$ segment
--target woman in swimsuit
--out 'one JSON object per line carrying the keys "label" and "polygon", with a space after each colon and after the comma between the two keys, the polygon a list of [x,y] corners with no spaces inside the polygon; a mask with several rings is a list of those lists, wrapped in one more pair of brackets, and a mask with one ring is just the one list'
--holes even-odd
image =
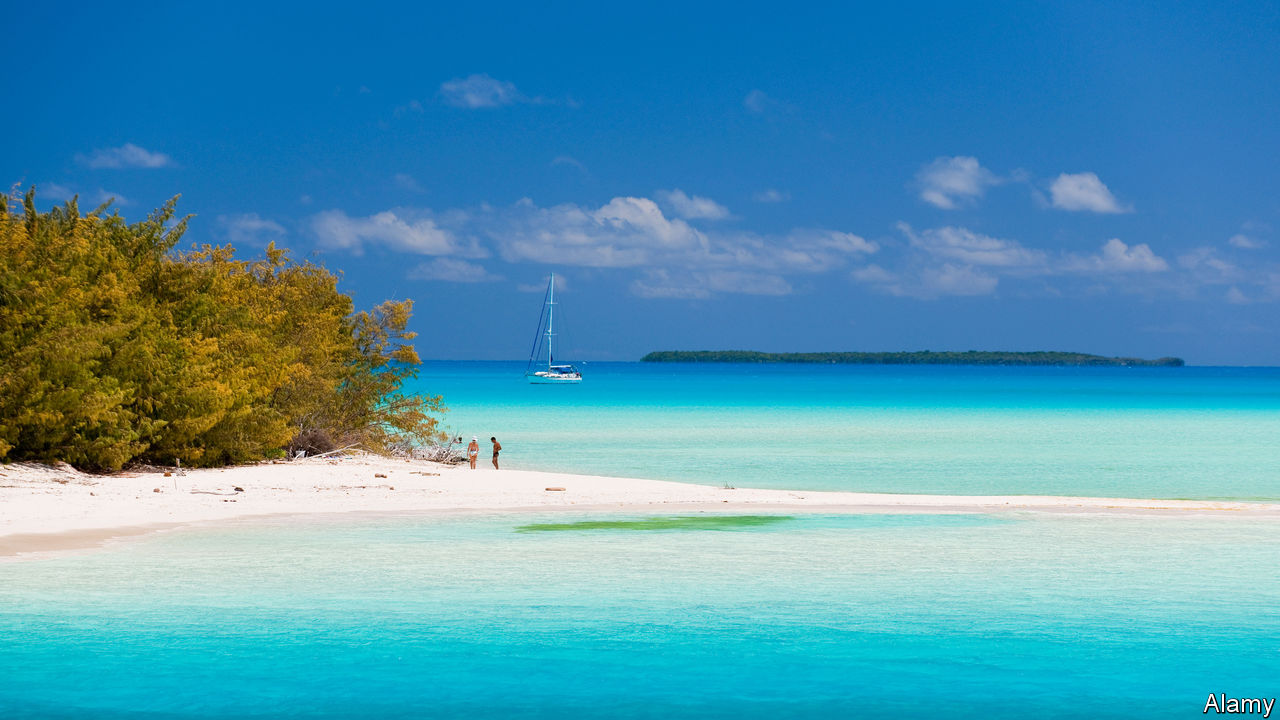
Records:
{"label": "woman in swimsuit", "polygon": [[476,465],[478,453],[478,438],[474,436],[467,448],[467,451],[471,469],[476,469]]}

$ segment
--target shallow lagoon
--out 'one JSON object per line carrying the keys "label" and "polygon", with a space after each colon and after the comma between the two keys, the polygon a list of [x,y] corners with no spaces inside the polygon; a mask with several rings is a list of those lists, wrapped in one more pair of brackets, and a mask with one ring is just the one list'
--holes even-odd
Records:
{"label": "shallow lagoon", "polygon": [[[348,517],[245,521],[163,533],[78,555],[0,565],[0,715],[7,717],[352,717],[356,716],[823,717],[835,714],[981,717],[1159,716],[1199,713],[1208,693],[1272,694],[1280,668],[1280,538],[1272,522],[1214,518],[1062,515],[796,515],[777,522],[653,525],[669,517],[544,514]],[[561,526],[557,531],[519,532],[537,523]],[[597,526],[620,520],[640,525]]]}
{"label": "shallow lagoon", "polygon": [[1280,499],[1280,368],[1018,368],[939,366],[692,365],[596,363],[585,366],[586,380],[579,386],[541,386],[524,383],[521,363],[429,363],[412,387],[417,391],[443,394],[450,409],[445,423],[463,435],[499,436],[509,467],[756,487],[940,494],[1027,494],[1261,500]]}

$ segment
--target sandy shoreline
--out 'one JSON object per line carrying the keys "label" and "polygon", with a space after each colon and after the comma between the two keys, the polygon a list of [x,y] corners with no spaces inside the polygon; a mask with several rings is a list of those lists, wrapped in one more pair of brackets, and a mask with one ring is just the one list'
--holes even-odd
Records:
{"label": "sandy shoreline", "polygon": [[0,466],[0,557],[91,547],[107,540],[193,523],[259,516],[357,512],[544,511],[565,510],[643,513],[715,512],[956,513],[1040,512],[1242,516],[1280,518],[1280,504],[1269,503],[1040,496],[940,496],[725,488],[676,482],[512,470],[476,469],[368,456],[335,459],[317,458],[285,463],[190,471],[166,477],[160,472],[92,476],[69,469],[30,465]]}

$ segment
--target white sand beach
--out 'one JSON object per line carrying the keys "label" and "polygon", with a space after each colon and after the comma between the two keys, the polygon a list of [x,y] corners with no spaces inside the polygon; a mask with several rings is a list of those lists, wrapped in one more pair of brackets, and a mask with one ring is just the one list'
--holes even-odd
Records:
{"label": "white sand beach", "polygon": [[727,488],[676,482],[515,470],[456,466],[364,455],[173,472],[128,472],[105,476],[85,474],[70,468],[22,464],[0,466],[0,557],[89,547],[107,540],[185,524],[264,515],[362,512],[537,511],[570,510],[639,513],[724,512],[937,513],[1050,512],[1066,513],[1183,514],[1280,518],[1280,504],[1186,500],[1036,496],[947,496]]}

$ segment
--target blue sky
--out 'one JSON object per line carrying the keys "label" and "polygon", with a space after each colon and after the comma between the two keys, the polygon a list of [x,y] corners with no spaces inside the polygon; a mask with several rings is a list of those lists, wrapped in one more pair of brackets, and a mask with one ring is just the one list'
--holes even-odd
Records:
{"label": "blue sky", "polygon": [[194,218],[187,241],[226,243],[252,255],[272,240],[344,274],[342,285],[364,307],[389,297],[414,299],[424,358],[524,359],[549,271],[563,277],[564,356],[629,361],[652,349],[871,350],[1055,349],[1142,356],[1178,355],[1196,364],[1280,364],[1280,8],[1274,3],[1011,3],[794,6],[734,4],[575,5],[259,4],[123,6],[6,3],[2,179],[37,186],[44,205],[77,193],[90,203],[114,195],[121,213],[134,220],[175,193]]}

